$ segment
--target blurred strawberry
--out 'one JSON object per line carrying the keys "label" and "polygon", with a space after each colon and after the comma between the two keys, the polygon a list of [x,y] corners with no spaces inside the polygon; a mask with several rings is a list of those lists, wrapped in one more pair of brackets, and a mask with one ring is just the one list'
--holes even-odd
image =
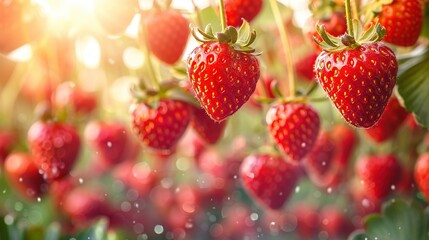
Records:
{"label": "blurred strawberry", "polygon": [[128,136],[126,128],[122,123],[118,122],[109,122],[93,121],[88,124],[85,129],[84,136],[88,143],[90,147],[94,150],[96,154],[107,166],[111,166],[117,164],[122,161],[127,160],[126,158],[128,154],[127,149],[129,136]]}
{"label": "blurred strawberry", "polygon": [[429,183],[428,185],[429,179],[429,153],[425,153],[420,156],[419,157],[415,165],[414,172],[414,177],[417,184],[419,190],[422,192],[426,199],[429,199]]}
{"label": "blurred strawberry", "polygon": [[252,220],[251,217],[252,212],[249,207],[241,203],[234,203],[234,204],[223,206],[222,211],[222,220],[219,225],[212,226],[211,230],[211,234],[214,239],[252,239],[256,239],[257,234],[257,222]]}
{"label": "blurred strawberry", "polygon": [[224,130],[228,121],[226,120],[221,122],[217,122],[210,118],[207,114],[203,108],[192,106],[192,112],[191,125],[198,134],[206,143],[213,144],[217,143],[221,138],[223,136]]}
{"label": "blurred strawberry", "polygon": [[[358,182],[355,186],[351,185],[350,187],[351,193],[350,191],[350,196],[353,202],[354,212],[355,210],[355,215],[362,218],[370,214],[377,213],[381,212],[382,199],[372,197],[366,189],[362,187]],[[360,228],[363,222],[358,220],[359,222],[354,223]]]}
{"label": "blurred strawberry", "polygon": [[95,15],[97,19],[105,31],[109,34],[113,35],[117,35],[123,33],[126,29],[137,12],[138,8],[138,0],[94,0],[94,7]]}
{"label": "blurred strawberry", "polygon": [[47,184],[43,177],[39,172],[39,170],[34,163],[31,155],[17,152],[11,154],[6,158],[4,168],[6,174],[14,190],[16,190],[25,197],[31,200],[35,200],[37,198],[42,196],[46,192],[47,188]]}
{"label": "blurred strawberry", "polygon": [[240,175],[243,186],[250,195],[252,196],[260,203],[264,206],[273,209],[280,209],[288,199],[290,195],[294,190],[299,177],[298,167],[286,161],[281,156],[259,155],[250,155],[242,163],[240,171]]}
{"label": "blurred strawberry", "polygon": [[348,165],[350,159],[358,143],[358,139],[354,130],[350,126],[346,125],[336,125],[331,131],[331,135],[334,139],[337,151],[336,150],[335,161],[337,163],[339,163],[340,167],[343,168]]}
{"label": "blurred strawberry", "polygon": [[80,138],[73,126],[66,124],[49,121],[38,121],[33,124],[28,131],[28,142],[32,152],[36,164],[46,179],[53,180],[63,177],[69,173],[73,167],[77,159],[81,147]]}
{"label": "blurred strawberry", "polygon": [[336,163],[334,158],[336,153],[336,144],[329,133],[325,132],[321,132],[314,146],[308,155],[304,158],[303,163],[306,171],[309,177],[313,184],[319,187],[327,187],[332,181],[334,177],[334,168]]}
{"label": "blurred strawberry", "polygon": [[261,109],[262,107],[261,103],[257,102],[259,98],[263,98],[274,99],[275,95],[273,90],[278,83],[277,79],[270,75],[266,75],[261,77],[260,81],[258,81],[257,86],[249,101],[250,106],[255,107],[253,108]]}
{"label": "blurred strawberry", "polygon": [[402,124],[405,120],[407,118],[408,114],[407,110],[403,107],[401,105],[396,97],[392,97],[388,102],[386,107],[379,120],[375,125],[369,128],[365,129],[366,135],[372,140],[378,143],[383,142],[393,137],[399,129]]}
{"label": "blurred strawberry", "polygon": [[179,11],[173,9],[165,10],[154,9],[144,16],[142,18],[142,39],[146,39],[148,47],[151,53],[164,63],[171,65],[177,62],[182,55],[187,43],[190,32],[188,21],[183,17]]}
{"label": "blurred strawberry", "polygon": [[283,211],[271,211],[264,213],[262,220],[262,226],[269,232],[271,236],[281,236],[285,233],[289,233],[294,231],[296,229],[297,225],[297,219],[295,215],[289,212]]}
{"label": "blurred strawberry", "polygon": [[28,0],[22,0],[18,1],[0,1],[0,27],[1,31],[0,38],[0,53],[6,54],[40,37],[43,31],[44,21],[39,7],[30,1]]}
{"label": "blurred strawberry", "polygon": [[319,133],[320,125],[320,119],[318,114],[313,107],[307,104],[295,102],[288,103],[283,103],[272,106],[268,111],[266,115],[266,122],[270,133],[278,147],[288,156],[290,160],[297,162],[301,161],[312,149]]}
{"label": "blurred strawberry", "polygon": [[403,167],[402,170],[401,177],[398,184],[397,185],[397,191],[405,195],[409,195],[415,191],[416,189],[416,184],[414,176],[414,171]]}
{"label": "blurred strawberry", "polygon": [[225,0],[224,3],[225,12],[227,24],[228,26],[239,27],[242,25],[243,19],[250,22],[258,15],[262,8],[264,0],[255,0],[251,1],[243,0]]}
{"label": "blurred strawberry", "polygon": [[0,163],[3,163],[6,158],[11,151],[13,147],[16,143],[17,142],[17,138],[16,134],[10,131],[6,130],[0,130]]}
{"label": "blurred strawberry", "polygon": [[72,221],[73,224],[80,228],[86,227],[98,218],[103,216],[110,217],[112,213],[112,209],[107,200],[104,194],[96,190],[92,189],[76,188],[66,194],[64,199],[63,210]]}
{"label": "blurred strawberry", "polygon": [[66,82],[58,86],[55,91],[55,98],[54,103],[56,107],[61,108],[66,108],[70,107],[73,112],[75,113],[84,115],[89,114],[95,110],[98,104],[96,96],[93,93],[87,92],[83,90],[73,82]]}
{"label": "blurred strawberry", "polygon": [[157,173],[145,162],[141,162],[135,163],[131,161],[128,161],[121,163],[114,168],[113,172],[113,176],[118,180],[122,182],[125,186],[138,192],[140,196],[147,196],[150,192],[156,185],[158,182],[159,177]]}
{"label": "blurred strawberry", "polygon": [[319,43],[323,40],[317,32],[315,27],[317,23],[323,25],[326,30],[326,32],[336,37],[343,35],[347,30],[347,25],[345,15],[343,12],[335,12],[329,16],[324,16],[320,19],[312,17],[308,18],[306,22],[303,29],[304,34],[306,35],[308,39],[312,44],[315,49],[319,51],[323,51],[320,46],[314,42],[315,38]]}
{"label": "blurred strawberry", "polygon": [[365,190],[370,197],[377,199],[381,199],[385,197],[390,193],[392,189],[396,188],[396,185],[399,181],[402,170],[398,160],[395,156],[390,154],[391,155],[373,155],[360,157],[357,161],[356,168],[356,172]]}
{"label": "blurred strawberry", "polygon": [[56,208],[61,209],[63,209],[64,201],[65,198],[68,192],[70,192],[74,189],[80,184],[81,184],[83,179],[80,179],[76,177],[68,176],[67,177],[61,178],[49,183],[49,196],[51,197]]}
{"label": "blurred strawberry", "polygon": [[316,80],[316,76],[314,70],[314,65],[319,54],[315,52],[311,52],[300,59],[295,63],[295,70],[298,76],[305,80],[309,81],[310,82],[315,82]]}
{"label": "blurred strawberry", "polygon": [[132,122],[132,128],[134,132],[144,144],[156,150],[171,151],[175,146],[184,133],[190,121],[191,115],[191,109],[189,104],[181,101],[165,99],[161,99],[155,108],[143,102],[135,104],[131,106]]}
{"label": "blurred strawberry", "polygon": [[313,206],[305,204],[301,204],[293,208],[292,213],[296,216],[297,222],[297,226],[296,230],[301,239],[313,239],[319,233],[320,221],[320,217],[317,211]]}
{"label": "blurred strawberry", "polygon": [[354,228],[352,223],[342,211],[335,206],[326,206],[321,210],[320,215],[320,230],[326,232],[328,236],[328,239],[343,239],[347,238]]}

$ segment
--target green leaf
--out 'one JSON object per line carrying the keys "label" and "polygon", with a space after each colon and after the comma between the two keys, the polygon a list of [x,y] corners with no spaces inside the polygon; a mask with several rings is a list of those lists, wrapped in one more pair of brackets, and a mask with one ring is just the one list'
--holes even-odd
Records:
{"label": "green leaf", "polygon": [[362,231],[352,233],[349,238],[351,240],[371,239],[384,240],[388,240],[392,239],[399,240],[413,240],[428,239],[428,233],[429,213],[425,212],[421,206],[415,202],[409,203],[402,200],[395,200],[387,202],[383,209],[382,214],[376,214],[368,216],[365,220],[365,227],[366,231]]}
{"label": "green leaf", "polygon": [[424,13],[423,22],[423,28],[421,34],[421,36],[429,39],[429,5],[426,5]]}
{"label": "green leaf", "polygon": [[45,235],[44,240],[59,240],[60,238],[61,231],[60,230],[60,225],[57,223],[53,223],[51,224],[50,224],[46,231]]}
{"label": "green leaf", "polygon": [[414,113],[417,121],[425,127],[429,129],[429,107],[429,98],[427,97],[429,92],[429,75],[426,70],[429,69],[429,49],[427,48],[417,54],[414,54],[413,58],[402,60],[399,67],[398,78],[398,91],[404,101],[405,106],[408,111]]}
{"label": "green leaf", "polygon": [[107,239],[107,229],[108,223],[107,219],[103,218],[102,218],[92,226],[88,229],[81,233],[77,235],[77,240],[89,240],[87,239],[96,240],[103,240]]}

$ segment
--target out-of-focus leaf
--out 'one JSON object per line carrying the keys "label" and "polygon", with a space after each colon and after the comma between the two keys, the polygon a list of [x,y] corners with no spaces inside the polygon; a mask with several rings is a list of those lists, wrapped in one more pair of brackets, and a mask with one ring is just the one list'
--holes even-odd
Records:
{"label": "out-of-focus leaf", "polygon": [[423,29],[421,33],[421,36],[429,39],[429,4],[426,4],[426,5],[424,13],[423,25]]}
{"label": "out-of-focus leaf", "polygon": [[8,239],[24,240],[24,230],[18,227],[15,222],[14,222],[10,224],[6,224],[5,220],[3,216],[1,216],[0,221],[0,240],[10,240]]}
{"label": "out-of-focus leaf", "polygon": [[420,205],[414,202],[410,203],[400,200],[396,200],[387,203],[383,209],[382,214],[376,214],[368,216],[365,220],[365,231],[354,232],[349,238],[351,240],[359,240],[364,239],[371,240],[375,239],[382,240],[387,240],[391,239],[400,240],[415,240],[428,239],[429,228],[428,227],[429,216]]}
{"label": "out-of-focus leaf", "polygon": [[48,227],[44,237],[44,240],[59,240],[61,235],[60,226],[57,222],[50,224],[49,227]]}
{"label": "out-of-focus leaf", "polygon": [[411,55],[409,58],[399,59],[400,63],[398,75],[398,91],[404,101],[405,106],[408,111],[414,113],[418,122],[427,128],[429,128],[429,107],[429,98],[427,97],[429,92],[429,74],[427,74],[427,69],[429,69],[429,48],[422,49],[424,50],[419,49],[417,53]]}
{"label": "out-of-focus leaf", "polygon": [[78,235],[76,239],[79,240],[89,240],[87,239],[96,240],[106,240],[107,238],[107,229],[108,223],[107,219],[103,218],[102,218],[92,226]]}

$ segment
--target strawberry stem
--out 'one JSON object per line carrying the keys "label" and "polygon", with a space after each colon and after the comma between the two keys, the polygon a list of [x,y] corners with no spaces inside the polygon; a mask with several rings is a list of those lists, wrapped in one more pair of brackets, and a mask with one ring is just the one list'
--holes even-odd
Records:
{"label": "strawberry stem", "polygon": [[278,29],[280,34],[281,40],[283,47],[283,51],[285,56],[286,62],[286,68],[288,76],[289,90],[289,97],[294,97],[296,92],[295,87],[295,81],[294,70],[292,54],[291,55],[292,51],[289,41],[286,29],[283,23],[283,19],[281,15],[277,0],[270,0],[271,7],[275,20]]}
{"label": "strawberry stem", "polygon": [[347,28],[348,33],[350,36],[354,36],[354,32],[352,20],[353,20],[351,5],[351,0],[345,0],[345,8],[346,12]]}
{"label": "strawberry stem", "polygon": [[360,6],[359,5],[359,1],[353,0],[352,0],[351,4],[353,16],[351,16],[355,19],[361,20],[360,19],[359,14],[359,10]]}
{"label": "strawberry stem", "polygon": [[195,2],[195,0],[191,0],[194,8],[195,14],[196,12],[196,17],[197,17],[196,19],[198,27],[201,28],[203,27],[203,23],[200,9],[198,7]]}
{"label": "strawberry stem", "polygon": [[147,39],[147,32],[145,27],[143,25],[142,28],[143,33],[144,49],[144,53],[147,64],[148,69],[151,76],[149,78],[151,79],[152,83],[151,82],[152,87],[158,88],[159,86],[159,82],[154,68],[151,54],[149,49],[149,45]]}
{"label": "strawberry stem", "polygon": [[225,12],[223,0],[219,0],[219,8],[220,16],[221,20],[222,32],[226,29],[227,25],[226,20],[226,14]]}

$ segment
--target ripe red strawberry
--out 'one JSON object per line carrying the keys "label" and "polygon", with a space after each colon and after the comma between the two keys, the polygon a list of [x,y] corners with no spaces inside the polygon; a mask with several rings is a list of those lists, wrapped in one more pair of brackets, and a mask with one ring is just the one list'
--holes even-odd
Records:
{"label": "ripe red strawberry", "polygon": [[143,143],[152,148],[158,150],[172,150],[185,131],[190,121],[191,115],[191,110],[189,105],[181,101],[166,99],[161,99],[156,107],[153,107],[143,102],[132,105],[131,109],[132,119],[132,128],[134,132],[140,139]]}
{"label": "ripe red strawberry", "polygon": [[127,161],[120,164],[115,167],[113,171],[113,175],[116,179],[120,181],[126,186],[131,189],[134,189],[141,196],[145,196],[150,193],[151,190],[155,187],[158,182],[159,174],[155,171],[145,162],[137,163],[131,161]]}
{"label": "ripe red strawberry", "polygon": [[396,97],[392,97],[388,102],[386,107],[382,115],[377,123],[373,126],[369,128],[365,129],[365,132],[370,139],[378,143],[383,142],[389,139],[394,136],[400,127],[407,117],[408,113],[405,108],[401,106],[401,105]]}
{"label": "ripe red strawberry", "polygon": [[40,170],[44,175],[44,177],[50,180],[54,180],[63,177],[69,173],[78,157],[80,146],[80,139],[74,127],[70,125],[49,121],[38,121],[31,126],[28,132],[28,141],[36,164]]}
{"label": "ripe red strawberry", "polygon": [[89,114],[94,111],[97,106],[97,99],[95,95],[89,92],[83,90],[74,83],[70,82],[67,82],[60,85],[56,88],[55,95],[54,103],[56,107],[60,108],[64,108],[71,107],[71,110],[78,114]]}
{"label": "ripe red strawberry", "polygon": [[7,130],[0,130],[0,163],[3,163],[6,158],[12,149],[12,148],[15,144],[17,140],[17,136],[13,133]]}
{"label": "ripe red strawberry", "polygon": [[246,0],[225,0],[224,3],[226,18],[227,24],[228,26],[239,27],[242,23],[242,19],[244,19],[248,22],[250,22],[258,15],[262,8],[264,0],[254,0],[250,1]]}
{"label": "ripe red strawberry", "polygon": [[319,233],[320,221],[320,216],[315,207],[308,204],[299,204],[293,208],[293,213],[297,219],[297,223],[296,230],[299,235],[302,239],[312,239]]}
{"label": "ripe red strawberry", "polygon": [[314,37],[319,42],[323,40],[317,32],[315,27],[317,23],[324,26],[327,32],[336,37],[343,35],[347,30],[347,26],[346,21],[345,14],[341,12],[336,12],[327,18],[317,19],[310,17],[306,22],[304,26],[303,31],[316,50],[321,51],[323,50],[319,45],[314,42]]}
{"label": "ripe red strawberry", "polygon": [[259,155],[249,155],[243,162],[240,169],[240,175],[243,186],[253,197],[264,206],[273,209],[280,209],[288,199],[290,195],[294,190],[299,177],[299,167],[286,161],[281,156]]}
{"label": "ripe red strawberry", "polygon": [[314,146],[307,156],[305,157],[303,161],[305,169],[312,183],[319,187],[327,187],[331,183],[334,178],[334,170],[335,164],[334,159],[336,152],[336,144],[330,135],[326,132],[321,132]]}
{"label": "ripe red strawberry", "polygon": [[293,103],[278,104],[271,107],[267,113],[266,117],[266,121],[269,130],[274,140],[280,149],[293,161],[300,161],[313,147],[319,133],[320,125],[320,120],[316,111],[310,106],[306,104],[291,102]]}
{"label": "ripe red strawberry", "polygon": [[167,10],[154,10],[150,12],[142,18],[142,27],[143,25],[142,39],[146,38],[149,50],[160,60],[167,64],[171,65],[177,62],[180,58],[185,48],[190,33],[188,21],[176,10],[171,9]]}
{"label": "ripe red strawberry", "polygon": [[295,70],[298,76],[310,82],[311,82],[315,81],[316,77],[316,75],[314,71],[314,67],[318,54],[314,52],[311,52],[295,63]]}
{"label": "ripe red strawberry", "polygon": [[356,166],[356,170],[357,174],[360,179],[364,189],[370,197],[381,199],[385,197],[390,193],[392,189],[396,188],[395,184],[399,181],[402,170],[400,165],[398,161],[394,155],[375,155],[371,156],[364,156],[359,158]]}
{"label": "ripe red strawberry", "polygon": [[315,68],[318,81],[347,122],[354,126],[367,128],[372,126],[379,120],[390,97],[396,82],[396,77],[398,69],[398,64],[394,53],[391,49],[380,42],[375,42],[361,45],[355,49],[349,48],[341,51],[333,52],[323,51],[319,56],[316,62]]}
{"label": "ripe red strawberry", "polygon": [[428,200],[429,198],[429,153],[423,153],[418,159],[415,166],[414,173],[414,177],[416,182],[419,189],[424,195]]}
{"label": "ripe red strawberry", "polygon": [[187,65],[190,81],[198,99],[202,106],[210,117],[215,121],[220,122],[237,111],[250,97],[255,90],[260,73],[258,61],[255,56],[237,51],[227,44],[215,42],[206,42],[194,49],[188,58]]}
{"label": "ripe red strawberry", "polygon": [[94,0],[94,8],[95,15],[98,21],[106,32],[110,34],[115,35],[119,34],[125,31],[127,27],[131,22],[132,19],[137,12],[138,8],[138,1],[136,0]]}
{"label": "ripe red strawberry", "polygon": [[395,0],[391,3],[383,6],[381,12],[376,18],[380,24],[386,28],[386,35],[383,39],[383,41],[399,46],[406,47],[415,45],[419,37],[422,30],[423,22],[423,8],[422,4],[420,0]]}
{"label": "ripe red strawberry", "polygon": [[355,132],[352,128],[347,125],[336,125],[331,131],[331,135],[334,139],[337,151],[336,150],[335,162],[339,164],[340,168],[348,167],[347,166],[355,148],[357,147],[358,139]]}
{"label": "ripe red strawberry", "polygon": [[257,84],[256,88],[249,101],[250,105],[251,106],[258,109],[262,109],[262,105],[258,102],[258,98],[267,98],[274,99],[275,95],[273,91],[274,87],[278,84],[278,80],[272,76],[270,75],[266,75],[261,77],[260,81],[258,82],[259,86]]}
{"label": "ripe red strawberry", "polygon": [[110,166],[118,163],[124,160],[127,156],[128,136],[127,131],[125,127],[122,123],[118,122],[105,122],[95,121],[88,124],[85,129],[84,136],[88,143],[90,147],[94,150],[96,155],[105,163]]}
{"label": "ripe red strawberry", "polygon": [[320,215],[321,230],[326,232],[330,240],[331,239],[343,239],[347,237],[353,230],[353,224],[342,211],[335,206],[326,206],[321,210]]}
{"label": "ripe red strawberry", "polygon": [[217,143],[222,136],[227,123],[227,121],[217,122],[210,118],[207,114],[204,109],[193,106],[192,108],[192,112],[191,125],[198,134],[206,143],[213,144]]}
{"label": "ripe red strawberry", "polygon": [[39,172],[38,167],[34,163],[31,155],[23,153],[11,153],[5,161],[4,169],[9,180],[11,184],[19,193],[28,198],[34,200],[38,197],[41,197],[47,189],[47,184],[43,177]]}

